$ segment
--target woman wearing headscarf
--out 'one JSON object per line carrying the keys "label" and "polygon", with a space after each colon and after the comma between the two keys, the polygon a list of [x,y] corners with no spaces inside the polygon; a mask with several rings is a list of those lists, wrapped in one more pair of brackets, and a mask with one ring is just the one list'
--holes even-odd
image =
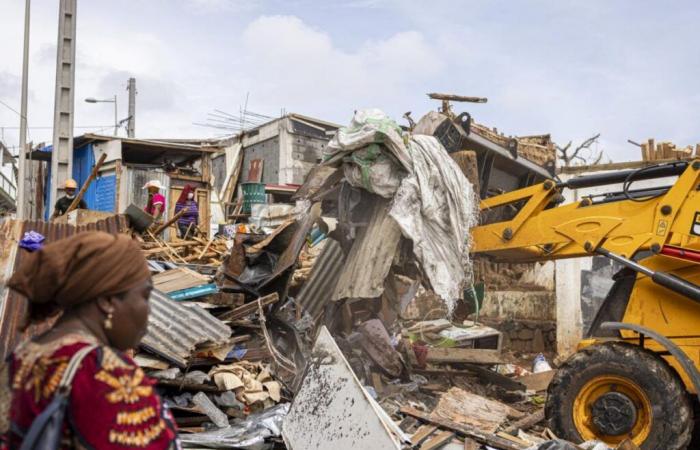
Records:
{"label": "woman wearing headscarf", "polygon": [[152,287],[149,270],[138,246],[126,235],[112,235],[100,232],[88,232],[54,242],[35,252],[24,254],[21,264],[8,283],[9,287],[28,298],[30,321],[37,322],[61,314],[49,331],[19,346],[0,371],[0,425],[5,447],[11,449],[19,448],[32,423],[51,401],[72,357],[85,347],[94,347],[81,362],[72,382],[66,414],[61,448],[122,449],[166,449],[179,447],[176,429],[171,415],[155,391],[152,382],[124,351],[136,348],[146,332],[149,310],[148,300]]}
{"label": "woman wearing headscarf", "polygon": [[195,188],[191,185],[187,184],[184,187],[175,205],[175,214],[179,213],[182,209],[187,208],[187,211],[178,219],[177,224],[180,238],[185,239],[194,234],[198,225],[199,213],[198,204],[195,199]]}

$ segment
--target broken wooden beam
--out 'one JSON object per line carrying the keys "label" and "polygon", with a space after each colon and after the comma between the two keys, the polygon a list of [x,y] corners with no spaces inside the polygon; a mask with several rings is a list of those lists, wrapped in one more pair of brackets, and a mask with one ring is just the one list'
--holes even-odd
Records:
{"label": "broken wooden beam", "polygon": [[258,304],[265,306],[275,303],[280,299],[277,293],[272,293],[234,309],[219,316],[219,320],[226,321],[233,321],[245,317],[258,311]]}
{"label": "broken wooden beam", "polygon": [[163,224],[158,227],[153,231],[153,235],[157,236],[166,229],[173,224],[180,218],[188,211],[188,207],[185,207],[182,209],[170,219]]}
{"label": "broken wooden beam", "polygon": [[462,436],[467,436],[480,443],[495,447],[501,450],[523,450],[525,447],[519,445],[509,441],[494,434],[483,432],[469,425],[461,424],[448,420],[431,417],[429,414],[410,407],[402,407],[399,411],[403,414],[411,416],[444,429],[450,430]]}
{"label": "broken wooden beam", "polygon": [[441,431],[441,432],[431,437],[427,440],[421,445],[420,450],[434,450],[439,448],[448,443],[455,435],[455,433],[451,431]]}
{"label": "broken wooden beam", "polygon": [[526,431],[531,428],[535,425],[541,422],[545,419],[544,409],[540,409],[535,412],[517,421],[512,423],[511,425],[504,429],[504,432],[513,435],[517,435],[519,429],[520,430]]}
{"label": "broken wooden beam", "polygon": [[97,173],[106,159],[107,155],[106,153],[103,153],[93,168],[90,175],[81,188],[79,192],[75,197],[64,214],[67,214],[77,208],[80,202],[91,183],[97,175]]}
{"label": "broken wooden beam", "polygon": [[463,363],[489,365],[504,364],[505,362],[500,351],[496,350],[480,349],[452,348],[429,348],[426,361],[434,364],[457,363]]}
{"label": "broken wooden beam", "polygon": [[411,444],[414,446],[418,446],[437,430],[437,427],[434,425],[426,425],[424,424],[412,435],[411,440]]}

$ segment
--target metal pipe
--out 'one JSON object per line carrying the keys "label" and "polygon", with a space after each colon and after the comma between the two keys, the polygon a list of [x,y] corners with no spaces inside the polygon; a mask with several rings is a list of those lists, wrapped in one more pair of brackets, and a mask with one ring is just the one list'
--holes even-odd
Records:
{"label": "metal pipe", "polygon": [[574,189],[621,183],[628,181],[635,181],[675,176],[682,174],[688,166],[688,161],[682,161],[675,163],[643,168],[580,176],[558,184],[557,187],[561,188],[564,187]]}
{"label": "metal pipe", "polygon": [[635,261],[628,259],[616,254],[610,252],[606,249],[599,247],[596,252],[613,260],[635,271],[635,272],[639,272],[651,277],[654,273],[652,270],[635,262]]}
{"label": "metal pipe", "polygon": [[700,286],[672,274],[658,271],[654,271],[631,260],[610,252],[603,248],[597,248],[596,252],[618,262],[626,267],[650,277],[653,282],[689,299],[700,303]]}

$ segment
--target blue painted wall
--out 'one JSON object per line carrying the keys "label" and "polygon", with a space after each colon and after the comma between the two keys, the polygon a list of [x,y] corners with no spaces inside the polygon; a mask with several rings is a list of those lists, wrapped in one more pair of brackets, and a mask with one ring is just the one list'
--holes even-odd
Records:
{"label": "blue painted wall", "polygon": [[[83,198],[87,205],[88,209],[100,211],[111,212],[115,212],[116,192],[116,176],[113,175],[99,177],[93,181],[87,190]],[[74,149],[73,158],[72,178],[75,179],[79,187],[83,185],[90,175],[95,163],[94,150],[94,144],[90,143]],[[50,191],[49,187],[51,174],[51,169],[49,163],[45,185],[44,200],[47,207],[45,210],[45,220],[48,220],[48,206]]]}

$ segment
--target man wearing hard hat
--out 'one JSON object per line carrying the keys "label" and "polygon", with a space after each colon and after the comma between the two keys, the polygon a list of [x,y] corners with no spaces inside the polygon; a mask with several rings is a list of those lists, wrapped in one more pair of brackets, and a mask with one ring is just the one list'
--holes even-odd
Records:
{"label": "man wearing hard hat", "polygon": [[[76,191],[77,187],[77,182],[72,179],[67,179],[64,185],[65,195],[57,200],[54,207],[54,212],[51,218],[54,218],[65,214],[75,198]],[[83,199],[80,199],[78,206],[79,209],[87,209],[87,205]]]}

